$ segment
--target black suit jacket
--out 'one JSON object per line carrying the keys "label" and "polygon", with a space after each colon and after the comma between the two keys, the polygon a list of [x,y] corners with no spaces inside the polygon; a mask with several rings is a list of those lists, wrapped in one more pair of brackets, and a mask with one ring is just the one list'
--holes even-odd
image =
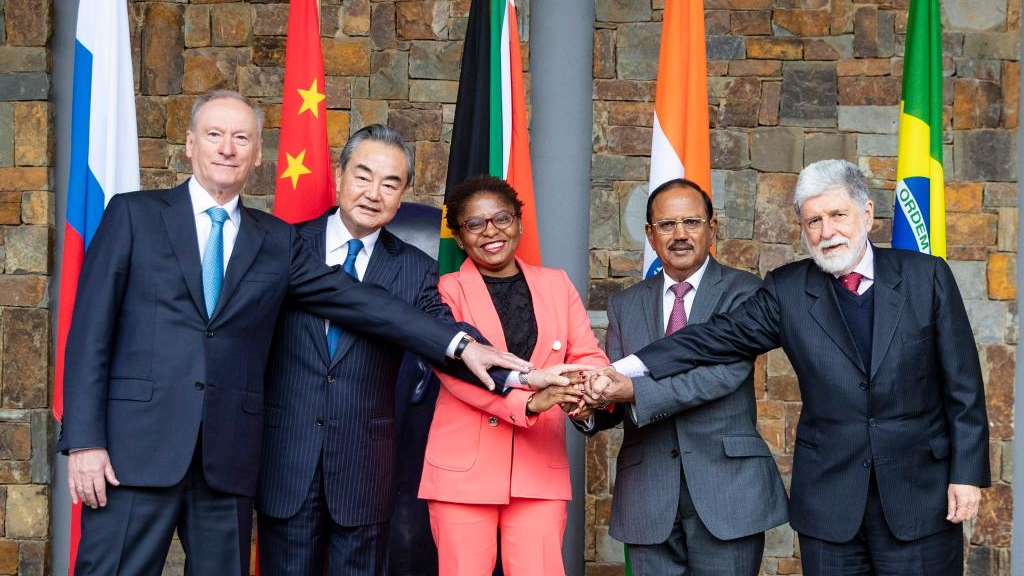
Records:
{"label": "black suit jacket", "polygon": [[377,337],[443,364],[446,348],[459,329],[437,321],[373,284],[355,282],[338,267],[328,267],[307,249],[294,227],[266,213],[241,207],[241,222],[217,306],[210,319],[205,312],[195,220],[186,182],[173,189],[121,194],[112,198],[84,260],[67,348],[65,386],[66,407],[58,450],[106,447],[119,480],[126,486],[172,486],[185,476],[201,430],[204,475],[211,487],[228,493],[255,496],[264,413],[264,374],[277,314],[285,300],[356,331]]}
{"label": "black suit jacket", "polygon": [[[333,358],[328,357],[324,320],[298,306],[286,305],[280,313],[267,370],[266,413],[257,507],[261,513],[280,518],[292,517],[302,504],[322,454],[326,503],[336,524],[350,526],[378,523],[388,519],[393,511],[396,442],[395,387],[405,351],[383,342],[345,331]],[[420,250],[383,229],[368,264],[362,283],[376,284],[398,298],[448,324],[456,324],[447,305],[439,298],[436,262]],[[335,207],[317,219],[296,225],[300,235],[320,261],[324,259],[327,221],[337,212]],[[472,378],[465,369],[453,371],[461,378]],[[459,327],[477,335],[473,328],[463,324]],[[452,364],[443,368],[450,371],[461,365]]]}
{"label": "black suit jacket", "polygon": [[863,366],[836,299],[832,279],[809,260],[789,264],[769,273],[760,289],[738,309],[653,343],[636,353],[657,379],[701,364],[731,362],[783,347],[798,376],[803,406],[797,427],[791,490],[790,523],[797,532],[828,541],[843,542],[853,538],[862,521],[871,471],[876,475],[885,516],[892,532],[902,540],[913,540],[946,529],[947,484],[990,485],[987,414],[977,351],[963,302],[948,265],[938,258],[914,252],[874,248],[875,272],[871,366]]}

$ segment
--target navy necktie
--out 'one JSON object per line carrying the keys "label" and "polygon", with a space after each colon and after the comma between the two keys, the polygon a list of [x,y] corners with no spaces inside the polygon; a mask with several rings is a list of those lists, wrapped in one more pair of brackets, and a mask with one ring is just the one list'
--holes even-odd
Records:
{"label": "navy necktie", "polygon": [[211,317],[216,307],[223,283],[224,265],[223,226],[228,217],[227,211],[219,205],[206,210],[211,220],[211,228],[209,237],[206,245],[202,262],[202,278],[205,303],[208,317]]}
{"label": "navy necktie", "polygon": [[[363,241],[356,239],[352,239],[347,242],[348,249],[348,253],[343,265],[344,271],[358,281],[359,280],[355,265],[356,257],[363,247]],[[336,352],[342,333],[342,328],[333,322],[330,322],[327,333],[327,341],[329,357],[333,358]]]}

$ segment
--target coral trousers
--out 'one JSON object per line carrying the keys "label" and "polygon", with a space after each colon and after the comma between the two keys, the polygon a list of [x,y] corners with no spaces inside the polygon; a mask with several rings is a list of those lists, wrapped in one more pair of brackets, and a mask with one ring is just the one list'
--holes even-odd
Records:
{"label": "coral trousers", "polygon": [[466,504],[429,500],[428,505],[432,533],[438,550],[439,576],[488,576],[492,574],[497,554],[497,540],[500,533],[503,572],[507,576],[565,576],[561,550],[566,520],[566,501],[559,500],[511,498],[509,504]]}

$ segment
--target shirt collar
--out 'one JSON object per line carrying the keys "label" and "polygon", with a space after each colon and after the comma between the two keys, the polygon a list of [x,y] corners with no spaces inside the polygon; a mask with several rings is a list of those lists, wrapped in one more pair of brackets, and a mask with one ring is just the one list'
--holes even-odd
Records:
{"label": "shirt collar", "polygon": [[[874,281],[874,265],[873,248],[871,242],[867,242],[867,247],[859,263],[850,271],[858,273],[866,280]],[[833,274],[834,277],[839,278],[841,274]]]}
{"label": "shirt collar", "polygon": [[[347,242],[354,238],[340,219],[340,209],[328,217],[326,229],[326,253],[330,253],[346,246]],[[360,239],[367,254],[371,254],[380,235],[382,229],[378,229],[370,234]]]}
{"label": "shirt collar", "polygon": [[[710,256],[708,256],[700,268],[689,277],[684,280],[692,286],[692,292],[696,293],[697,290],[710,261]],[[663,290],[663,294],[668,292],[672,286],[678,283],[667,274],[663,272],[664,279]]]}
{"label": "shirt collar", "polygon": [[[218,205],[213,198],[197,180],[196,178],[190,177],[188,187],[194,214],[197,216]],[[231,221],[238,228],[240,220],[239,195],[235,195],[230,201],[220,207],[226,210]]]}

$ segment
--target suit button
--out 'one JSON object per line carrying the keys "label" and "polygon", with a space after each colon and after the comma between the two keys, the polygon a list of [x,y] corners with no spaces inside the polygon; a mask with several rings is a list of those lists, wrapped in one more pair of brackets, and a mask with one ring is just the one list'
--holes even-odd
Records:
{"label": "suit button", "polygon": [[498,426],[498,418],[495,416],[491,416],[488,421],[489,426],[494,427]]}
{"label": "suit button", "polygon": [[324,424],[324,420],[321,418],[317,418],[315,422],[316,426],[323,426]]}
{"label": "suit button", "polygon": [[866,381],[862,381],[859,383],[859,387],[863,390],[867,390],[868,388],[868,384]]}
{"label": "suit button", "polygon": [[215,335],[216,334],[212,331],[208,330],[205,334],[207,338],[213,338]]}
{"label": "suit button", "polygon": [[862,464],[863,467],[866,468],[870,468],[872,463],[872,461],[869,457],[869,459],[865,459]]}
{"label": "suit button", "polygon": [[196,382],[194,385],[195,389],[199,390],[203,390],[205,387],[205,386],[203,382]]}
{"label": "suit button", "polygon": [[328,383],[336,381],[335,380],[335,378],[333,374],[328,374],[326,379]]}
{"label": "suit button", "polygon": [[680,454],[679,450],[677,449],[673,449],[671,452],[671,457],[674,458],[678,458]]}
{"label": "suit button", "polygon": [[875,427],[877,424],[877,420],[874,418],[870,418],[869,417],[868,422],[869,427]]}

